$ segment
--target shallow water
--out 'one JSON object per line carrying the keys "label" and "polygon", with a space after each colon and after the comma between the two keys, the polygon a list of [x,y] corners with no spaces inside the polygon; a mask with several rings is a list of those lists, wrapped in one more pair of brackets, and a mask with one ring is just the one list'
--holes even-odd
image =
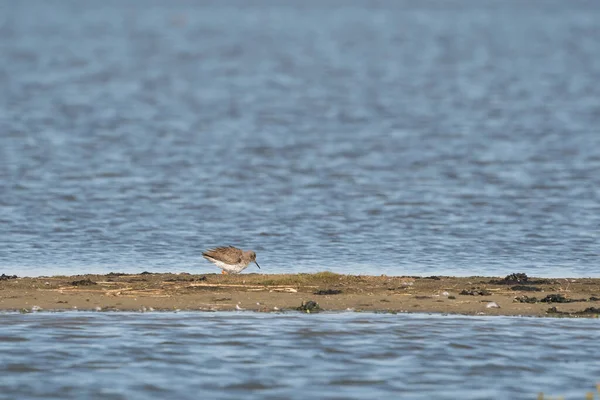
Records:
{"label": "shallow water", "polygon": [[0,398],[113,399],[179,398],[188,399],[290,398],[365,399],[392,398],[428,399],[534,399],[538,392],[582,399],[586,391],[593,391],[600,375],[597,336],[599,321],[495,317],[459,317],[367,314],[284,315],[239,313],[81,313],[0,314]]}
{"label": "shallow water", "polygon": [[[26,275],[159,271],[215,272],[214,267],[199,258],[203,248],[227,243],[255,249],[265,273],[331,271],[357,274],[504,275],[517,271],[539,276],[600,276],[600,89],[599,2],[538,0],[360,1],[218,1],[0,1],[0,273]],[[596,321],[363,314],[307,315],[219,314],[36,313],[0,315],[0,399],[328,398],[495,399],[534,398],[537,391],[578,399],[593,388],[600,376]]]}
{"label": "shallow water", "polygon": [[0,1],[0,272],[23,275],[124,271],[216,271],[199,254],[208,246],[232,244],[257,250],[264,273],[325,271],[379,274],[506,274],[518,271],[541,276],[595,276],[599,275],[600,179],[600,48],[597,44],[600,3],[592,1],[376,1],[202,2],[174,1]]}

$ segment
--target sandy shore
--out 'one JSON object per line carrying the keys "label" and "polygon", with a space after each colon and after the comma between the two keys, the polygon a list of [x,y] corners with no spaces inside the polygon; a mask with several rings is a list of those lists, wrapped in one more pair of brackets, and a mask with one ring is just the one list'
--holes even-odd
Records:
{"label": "sandy shore", "polygon": [[272,275],[252,274],[230,275],[208,274],[197,275],[152,273],[62,276],[26,278],[0,275],[0,310],[12,310],[26,312],[41,310],[152,311],[192,310],[207,311],[231,311],[240,309],[265,312],[297,310],[308,312],[353,310],[358,311],[440,313],[474,315],[504,315],[596,317],[600,314],[600,278],[581,278],[541,279],[528,277],[523,274],[513,274],[505,277],[402,277],[340,275],[328,272],[312,274],[290,274]]}

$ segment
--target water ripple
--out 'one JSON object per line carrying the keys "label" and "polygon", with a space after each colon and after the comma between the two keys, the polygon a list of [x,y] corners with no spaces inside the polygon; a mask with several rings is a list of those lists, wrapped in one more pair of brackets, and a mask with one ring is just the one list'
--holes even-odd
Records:
{"label": "water ripple", "polygon": [[117,271],[214,271],[200,256],[203,248],[231,243],[258,250],[266,272],[307,272],[327,269],[338,272],[381,274],[505,275],[516,270],[539,276],[598,275],[600,209],[599,106],[600,47],[595,42],[600,9],[595,1],[484,2],[459,0],[441,6],[435,2],[320,2],[313,0],[281,4],[270,1],[191,4],[184,0],[150,4],[110,2],[100,9],[85,2],[48,3],[0,1],[0,58],[0,132],[0,269],[5,273],[38,275]]}
{"label": "water ripple", "polygon": [[[0,382],[0,399],[8,393],[21,399],[42,397],[68,399],[86,397],[141,398],[195,398],[198,392],[210,398],[276,398],[380,398],[400,395],[410,398],[461,398],[468,399],[491,398],[532,398],[539,392],[576,398],[593,389],[600,371],[596,356],[597,322],[593,320],[568,320],[498,317],[494,318],[364,314],[278,315],[211,313],[148,313],[144,314],[114,313],[5,314],[0,314],[0,362],[3,378]],[[72,336],[70,326],[77,324],[83,334]]]}

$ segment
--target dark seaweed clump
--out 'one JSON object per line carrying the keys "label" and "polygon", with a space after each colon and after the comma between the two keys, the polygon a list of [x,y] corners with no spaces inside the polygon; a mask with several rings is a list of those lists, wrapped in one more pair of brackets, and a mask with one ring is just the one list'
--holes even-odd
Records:
{"label": "dark seaweed clump", "polygon": [[529,279],[529,277],[524,273],[512,273],[514,274],[507,275],[504,279],[500,281],[500,283],[505,284],[512,284],[510,285],[518,284],[527,283]]}
{"label": "dark seaweed clump", "polygon": [[326,289],[322,290],[318,290],[313,293],[313,294],[318,295],[334,295],[341,294],[342,292],[342,290],[336,289]]}
{"label": "dark seaweed clump", "polygon": [[71,282],[71,285],[76,286],[89,286],[96,285],[98,284],[88,278],[86,279],[74,281]]}
{"label": "dark seaweed clump", "polygon": [[505,278],[498,280],[494,280],[494,279],[489,281],[490,284],[515,285],[529,283],[529,277],[524,273],[514,273],[509,275],[508,274]]}
{"label": "dark seaweed clump", "polygon": [[516,285],[511,287],[511,290],[516,291],[530,291],[528,292],[537,291],[541,291],[543,290],[539,288],[534,286],[520,285]]}
{"label": "dark seaweed clump", "polygon": [[312,313],[319,312],[321,309],[317,302],[311,301],[307,301],[309,302],[302,302],[301,306],[297,307],[297,310],[303,312],[308,313]]}
{"label": "dark seaweed clump", "polygon": [[547,283],[543,280],[532,280],[524,273],[513,273],[500,280],[490,280],[489,282],[490,284],[507,285],[518,285],[527,284],[531,285],[538,284],[542,284]]}
{"label": "dark seaweed clump", "polygon": [[469,295],[476,296],[478,295],[483,296],[487,296],[492,294],[491,292],[485,289],[480,289],[482,290],[477,289],[465,290],[467,289],[463,290],[458,294],[463,295]]}
{"label": "dark seaweed clump", "polygon": [[531,304],[539,302],[537,301],[539,300],[535,297],[531,297],[524,295],[525,296],[520,296],[515,298],[515,302],[516,301],[520,303],[529,303]]}
{"label": "dark seaweed clump", "polygon": [[585,309],[580,311],[570,312],[566,312],[558,311],[556,307],[552,307],[547,310],[547,313],[555,314],[572,315],[599,315],[600,313],[600,307],[589,307]]}
{"label": "dark seaweed clump", "polygon": [[573,301],[573,300],[567,298],[560,294],[551,294],[549,295],[539,301],[547,303],[569,303]]}
{"label": "dark seaweed clump", "polygon": [[564,303],[581,302],[585,302],[588,300],[586,299],[569,299],[560,294],[551,294],[540,300],[541,302],[550,303]]}
{"label": "dark seaweed clump", "polygon": [[565,303],[580,302],[584,302],[588,300],[584,299],[569,299],[560,294],[551,294],[539,300],[535,297],[522,296],[514,298],[516,301],[522,303],[535,303],[539,302],[546,303]]}
{"label": "dark seaweed clump", "polygon": [[1,275],[0,276],[0,281],[3,281],[12,279],[16,279],[19,278],[15,275],[7,275],[3,274]]}

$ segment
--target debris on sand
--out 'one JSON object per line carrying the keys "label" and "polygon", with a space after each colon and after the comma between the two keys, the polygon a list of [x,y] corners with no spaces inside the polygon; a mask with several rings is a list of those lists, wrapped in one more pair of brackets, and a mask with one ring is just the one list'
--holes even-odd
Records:
{"label": "debris on sand", "polygon": [[504,279],[505,283],[511,282],[520,283],[524,283],[528,281],[529,280],[528,276],[524,273],[512,273],[514,274],[507,275]]}
{"label": "debris on sand", "polygon": [[528,284],[530,285],[547,283],[542,280],[532,280],[524,273],[513,273],[500,280],[490,280],[489,282],[490,284],[507,285],[517,285]]}
{"label": "debris on sand", "polygon": [[323,290],[318,290],[314,292],[313,293],[313,294],[318,295],[334,295],[341,294],[342,292],[342,290],[336,289],[325,289]]}
{"label": "debris on sand", "polygon": [[547,310],[547,313],[553,314],[574,315],[572,316],[579,315],[600,315],[600,307],[589,307],[583,310],[579,311],[570,311],[564,312],[562,311],[558,311],[556,307],[552,307]]}
{"label": "debris on sand", "polygon": [[495,302],[489,302],[486,306],[486,308],[500,308],[500,306]]}
{"label": "debris on sand", "polygon": [[536,291],[542,291],[542,289],[534,286],[520,285],[516,285],[511,287],[511,290],[516,291],[527,291],[531,292]]}
{"label": "debris on sand", "polygon": [[297,308],[297,310],[302,312],[309,313],[313,313],[321,311],[321,309],[317,302],[311,301],[307,301],[309,302],[302,302],[301,306]]}
{"label": "debris on sand", "polygon": [[0,281],[3,281],[12,279],[16,279],[19,278],[15,275],[5,275],[4,272],[1,276],[0,274]]}
{"label": "debris on sand", "polygon": [[192,277],[184,277],[186,276],[178,277],[180,276],[173,278],[165,279],[164,282],[194,282],[205,281],[207,280],[206,276],[196,277],[198,278]]}
{"label": "debris on sand", "polygon": [[71,282],[71,285],[76,286],[88,286],[97,285],[97,283],[88,278],[86,279],[74,281]]}
{"label": "debris on sand", "polygon": [[571,299],[567,298],[561,294],[551,294],[541,299],[537,299],[536,297],[520,296],[515,298],[515,301],[522,303],[531,303],[531,304],[539,302],[546,303],[563,303],[584,302],[588,300],[584,299]]}
{"label": "debris on sand", "polygon": [[466,289],[464,290],[463,290],[458,294],[463,295],[482,296],[487,296],[492,294],[491,292],[485,289],[472,289],[468,290]]}
{"label": "debris on sand", "polygon": [[535,297],[531,297],[524,295],[523,296],[519,296],[514,299],[517,302],[522,303],[526,303],[533,304],[538,302],[538,299]]}
{"label": "debris on sand", "polygon": [[580,302],[584,302],[588,300],[584,299],[569,299],[564,296],[560,294],[551,294],[540,300],[540,302],[549,303],[565,303]]}
{"label": "debris on sand", "polygon": [[568,299],[567,298],[560,294],[551,294],[549,295],[548,295],[544,298],[540,300],[540,302],[549,303],[568,303],[572,301]]}

